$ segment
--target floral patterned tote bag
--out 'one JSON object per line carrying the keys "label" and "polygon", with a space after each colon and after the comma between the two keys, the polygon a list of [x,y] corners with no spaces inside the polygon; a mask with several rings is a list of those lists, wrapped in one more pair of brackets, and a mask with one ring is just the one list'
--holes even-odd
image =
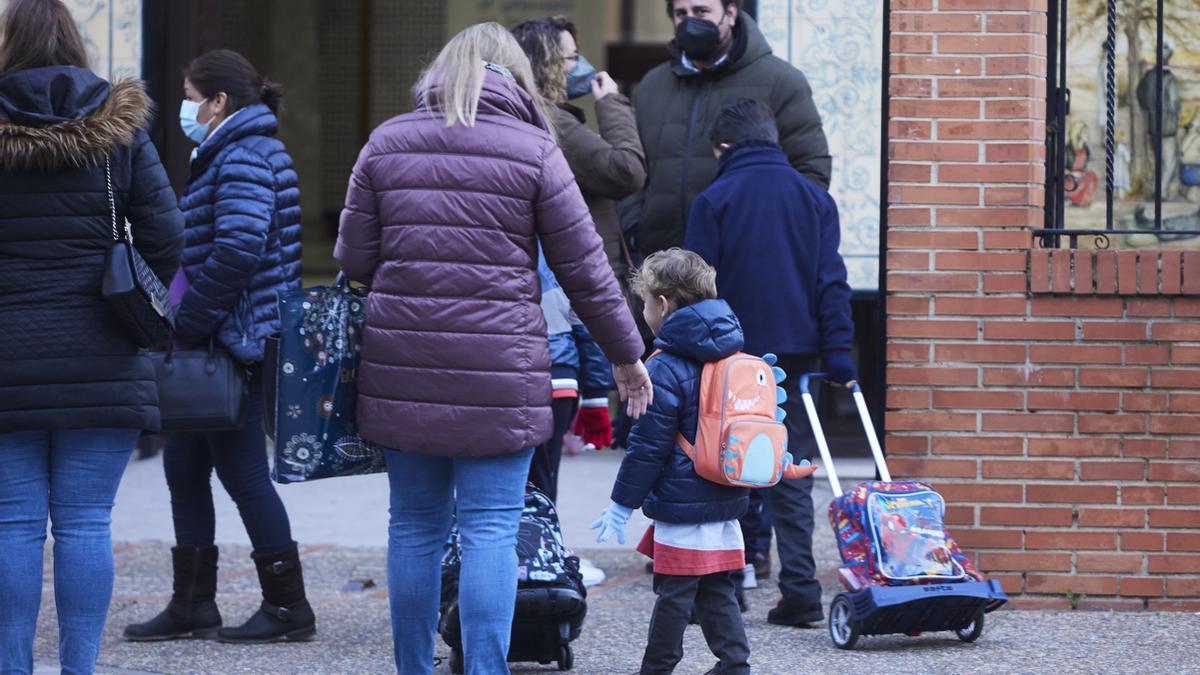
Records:
{"label": "floral patterned tote bag", "polygon": [[279,308],[282,326],[274,359],[275,402],[267,409],[274,417],[275,458],[273,476],[281,484],[385,471],[383,449],[358,436],[355,423],[357,371],[366,303],[366,291],[352,288],[343,275],[339,275],[333,285],[288,291],[279,293]]}

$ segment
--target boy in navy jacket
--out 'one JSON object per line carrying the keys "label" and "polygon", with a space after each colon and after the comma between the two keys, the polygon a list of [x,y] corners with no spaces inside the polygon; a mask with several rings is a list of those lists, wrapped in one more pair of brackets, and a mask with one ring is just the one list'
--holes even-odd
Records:
{"label": "boy in navy jacket", "polygon": [[671,673],[682,657],[682,641],[693,607],[711,650],[721,661],[712,672],[749,675],[749,646],[745,632],[734,574],[745,564],[742,536],[737,519],[746,511],[749,489],[712,483],[702,478],[676,439],[681,435],[694,444],[699,416],[701,374],[704,364],[742,352],[743,336],[738,320],[726,302],[716,299],[715,271],[695,253],[671,248],[648,257],[633,282],[645,305],[644,318],[656,337],[654,346],[659,353],[646,363],[654,389],[652,405],[634,425],[629,436],[628,447],[611,494],[612,503],[591,527],[600,529],[597,542],[614,535],[625,544],[625,526],[633,510],[640,508],[654,523],[637,548],[653,559],[655,603],[641,673]]}
{"label": "boy in navy jacket", "polygon": [[[778,353],[780,367],[794,376],[786,380],[789,444],[796,459],[813,459],[815,442],[796,389],[801,374],[824,368],[834,383],[847,384],[858,379],[850,351],[854,335],[845,263],[839,253],[840,229],[836,202],[826,191],[792,168],[778,143],[779,132],[771,109],[756,100],[742,99],[725,106],[715,122],[709,137],[719,158],[718,174],[708,189],[693,203],[684,244],[716,268],[719,297],[727,301],[743,324],[746,352],[758,355]],[[782,482],[766,491],[763,509],[771,516],[779,541],[781,602],[767,615],[770,624],[800,626],[822,621],[821,589],[816,579],[812,553],[813,505],[811,497],[812,477]],[[765,546],[747,531],[747,560],[764,563],[769,546],[769,528]]]}

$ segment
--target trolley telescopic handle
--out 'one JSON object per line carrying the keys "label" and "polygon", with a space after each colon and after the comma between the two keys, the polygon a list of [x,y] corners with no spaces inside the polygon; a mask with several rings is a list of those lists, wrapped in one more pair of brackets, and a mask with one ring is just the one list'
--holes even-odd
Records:
{"label": "trolley telescopic handle", "polygon": [[[800,389],[805,409],[813,431],[824,466],[835,497],[843,494],[824,431],[818,415],[810,388],[810,380],[815,379],[827,379],[827,374],[818,372],[802,375],[800,381]],[[892,480],[863,394],[859,385],[855,383],[852,387],[852,394],[876,465],[882,480],[888,482]]]}

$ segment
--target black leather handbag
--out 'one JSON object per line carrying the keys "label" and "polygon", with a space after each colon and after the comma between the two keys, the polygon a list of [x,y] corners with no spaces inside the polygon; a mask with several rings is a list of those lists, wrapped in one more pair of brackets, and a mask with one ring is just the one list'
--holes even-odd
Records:
{"label": "black leather handbag", "polygon": [[206,349],[174,350],[152,353],[151,357],[155,364],[162,433],[224,432],[239,429],[245,424],[249,394],[249,377],[246,368],[221,349],[211,339]]}
{"label": "black leather handbag", "polygon": [[110,159],[105,159],[105,175],[113,238],[107,251],[102,282],[102,295],[116,313],[132,339],[140,347],[155,350],[165,349],[170,343],[173,331],[175,311],[168,290],[134,247],[129,226],[118,228]]}

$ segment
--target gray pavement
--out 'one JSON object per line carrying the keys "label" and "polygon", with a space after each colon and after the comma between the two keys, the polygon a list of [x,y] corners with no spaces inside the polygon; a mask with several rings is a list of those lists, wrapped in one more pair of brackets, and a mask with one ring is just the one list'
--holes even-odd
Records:
{"label": "gray pavement", "polygon": [[[113,675],[148,673],[394,673],[384,580],[387,484],[381,475],[279,487],[301,544],[310,598],[318,615],[319,640],[306,644],[237,646],[195,641],[140,644],[123,643],[119,636],[125,623],[147,619],[161,609],[169,595],[170,508],[158,459],[130,465],[113,518],[116,584],[98,672]],[[1200,672],[1200,620],[1188,613],[1150,613],[1002,611],[989,615],[987,628],[978,644],[964,645],[950,634],[865,638],[855,652],[834,650],[825,630],[782,629],[765,623],[765,613],[779,597],[771,584],[748,592],[751,608],[746,616],[755,673],[928,672],[932,673],[1135,672]],[[575,644],[578,673],[633,673],[638,666],[654,597],[643,559],[626,546],[594,544],[587,525],[605,504],[620,455],[607,452],[564,459],[560,505],[566,540],[607,572],[609,581],[591,591],[583,636]],[[218,541],[222,543],[220,605],[227,622],[240,622],[257,608],[259,597],[247,541],[233,504],[217,489]],[[43,606],[36,649],[41,673],[53,673],[57,639],[48,554]],[[828,601],[837,590],[832,574],[838,562],[831,530],[820,516],[815,546]],[[697,627],[687,633],[684,659],[677,673],[702,673],[714,664]],[[869,471],[868,463],[840,465],[847,483]],[[347,590],[347,581],[369,579],[376,585],[364,591]],[[513,672],[553,671],[554,667],[520,663]],[[818,483],[818,515],[832,494]],[[635,540],[645,521],[634,521],[628,529]]]}

